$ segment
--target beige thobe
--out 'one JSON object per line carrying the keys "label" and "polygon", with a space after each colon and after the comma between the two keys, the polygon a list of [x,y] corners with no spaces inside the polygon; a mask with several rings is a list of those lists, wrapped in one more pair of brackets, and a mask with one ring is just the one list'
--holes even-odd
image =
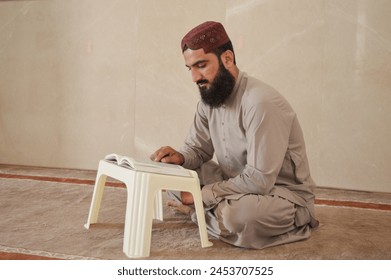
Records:
{"label": "beige thobe", "polygon": [[[310,175],[303,134],[295,113],[284,97],[271,87],[241,71],[232,94],[222,107],[212,108],[201,101],[198,103],[194,121],[184,145],[180,150],[185,157],[184,168],[198,170],[203,186],[202,193],[206,211],[207,224],[209,233],[233,245],[249,248],[263,248],[305,239],[310,236],[310,227],[317,227],[314,211],[314,196],[312,190],[315,185]],[[210,161],[215,156],[219,165],[212,165]]]}

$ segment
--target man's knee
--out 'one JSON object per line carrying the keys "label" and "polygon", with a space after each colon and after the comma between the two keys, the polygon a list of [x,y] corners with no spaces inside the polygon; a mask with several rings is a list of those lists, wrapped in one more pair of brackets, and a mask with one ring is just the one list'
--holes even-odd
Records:
{"label": "man's knee", "polygon": [[216,209],[216,216],[221,224],[231,233],[238,233],[242,232],[247,225],[252,223],[252,220],[255,219],[254,212],[254,204],[248,199],[239,198],[241,199],[226,199],[219,203]]}
{"label": "man's knee", "polygon": [[217,211],[216,216],[228,231],[235,234],[245,231],[252,231],[257,232],[258,235],[268,236],[272,236],[276,234],[281,234],[280,230],[285,231],[290,230],[294,227],[295,215],[296,210],[294,204],[282,198],[278,198],[255,195],[247,195],[237,200],[225,200],[224,203],[220,203],[216,210]]}

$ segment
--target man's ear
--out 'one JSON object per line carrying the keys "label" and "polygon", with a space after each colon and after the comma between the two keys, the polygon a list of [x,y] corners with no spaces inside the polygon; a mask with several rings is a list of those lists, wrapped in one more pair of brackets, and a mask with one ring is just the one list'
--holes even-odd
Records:
{"label": "man's ear", "polygon": [[223,64],[227,69],[233,66],[234,64],[234,53],[230,50],[228,50],[223,53],[222,53],[220,57]]}

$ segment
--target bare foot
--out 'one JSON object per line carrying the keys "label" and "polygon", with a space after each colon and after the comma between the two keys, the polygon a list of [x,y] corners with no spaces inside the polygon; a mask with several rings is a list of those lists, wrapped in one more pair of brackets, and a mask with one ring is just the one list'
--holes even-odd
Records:
{"label": "bare foot", "polygon": [[175,201],[168,201],[167,205],[173,210],[176,212],[178,212],[187,215],[191,216],[192,208],[188,206],[187,206]]}
{"label": "bare foot", "polygon": [[194,200],[192,194],[189,192],[181,192],[181,200],[184,205],[190,205],[194,204]]}

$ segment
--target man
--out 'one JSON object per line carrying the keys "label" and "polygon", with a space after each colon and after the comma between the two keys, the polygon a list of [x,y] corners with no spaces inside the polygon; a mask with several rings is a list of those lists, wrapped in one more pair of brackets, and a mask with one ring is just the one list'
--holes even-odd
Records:
{"label": "man", "polygon": [[[216,22],[206,22],[191,30],[182,40],[181,46],[186,66],[192,75],[192,80],[198,85],[202,100],[198,103],[193,124],[182,148],[178,151],[168,146],[159,149],[150,157],[156,161],[177,164],[189,169],[197,170],[200,178],[208,232],[212,235],[228,243],[242,247],[259,249],[309,238],[311,230],[319,224],[314,215],[314,196],[311,189],[315,186],[310,174],[302,131],[295,113],[285,99],[274,89],[240,71],[236,65],[235,56],[232,44],[223,26]],[[190,206],[193,202],[191,194],[185,192],[180,194],[171,194],[179,203],[170,203],[182,212],[193,214]],[[215,154],[218,164],[210,161]]]}

